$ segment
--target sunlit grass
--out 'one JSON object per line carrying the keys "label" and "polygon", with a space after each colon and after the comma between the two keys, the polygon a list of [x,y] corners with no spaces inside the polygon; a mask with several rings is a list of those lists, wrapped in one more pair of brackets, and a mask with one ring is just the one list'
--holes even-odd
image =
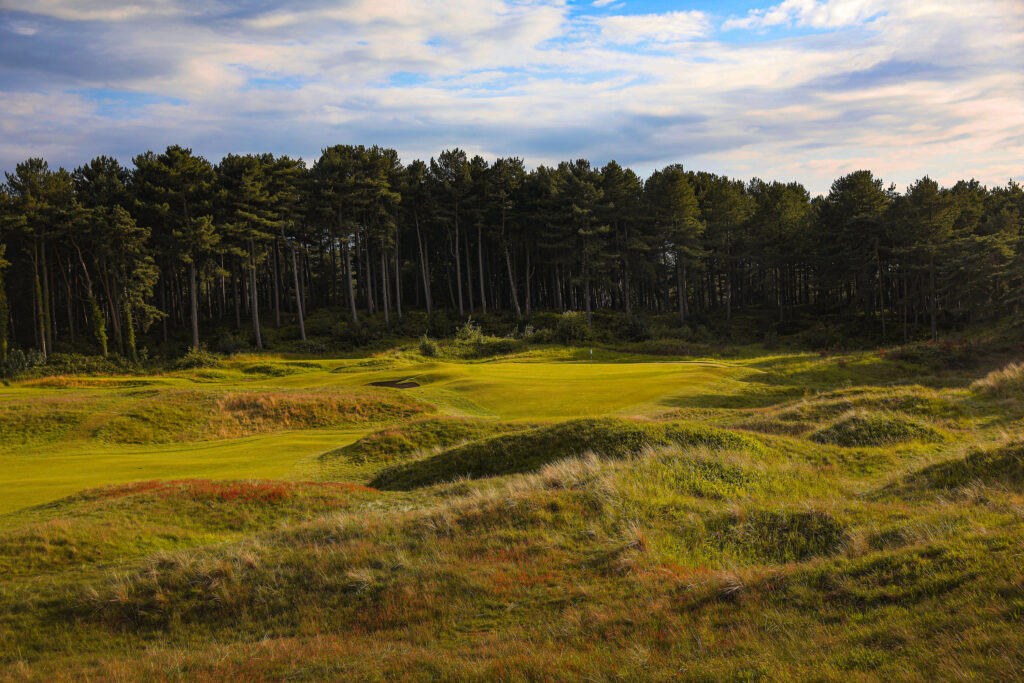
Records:
{"label": "sunlit grass", "polygon": [[992,366],[926,374],[876,353],[759,355],[746,349],[729,361],[662,362],[599,350],[590,364],[589,349],[535,349],[509,358],[438,362],[405,347],[369,358],[298,360],[262,355],[236,356],[211,367],[138,377],[55,378],[15,384],[0,391],[1,475],[8,493],[0,503],[0,678],[477,680],[620,679],[746,680],[1013,679],[1024,669],[1024,574],[1024,496],[1018,407],[1003,388],[1015,373],[985,376]]}

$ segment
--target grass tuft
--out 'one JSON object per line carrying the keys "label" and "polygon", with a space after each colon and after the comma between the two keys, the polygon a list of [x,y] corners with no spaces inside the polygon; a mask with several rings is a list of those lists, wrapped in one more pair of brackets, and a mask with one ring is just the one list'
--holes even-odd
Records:
{"label": "grass tuft", "polygon": [[1002,368],[991,372],[983,378],[972,383],[971,390],[976,393],[999,398],[1014,398],[1024,396],[1024,363],[1011,363]]}
{"label": "grass tuft", "polygon": [[977,483],[1011,488],[1019,490],[1024,486],[1024,441],[1016,441],[989,448],[974,450],[964,457],[952,459],[930,465],[910,475],[903,480],[903,487],[914,489],[956,489]]}

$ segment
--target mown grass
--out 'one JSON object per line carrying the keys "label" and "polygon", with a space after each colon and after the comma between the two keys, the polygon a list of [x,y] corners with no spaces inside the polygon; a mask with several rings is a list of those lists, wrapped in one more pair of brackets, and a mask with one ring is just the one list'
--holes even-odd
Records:
{"label": "mown grass", "polygon": [[[278,480],[149,480],[92,489],[0,516],[0,677],[36,679],[193,680],[883,680],[1019,679],[1024,666],[1024,573],[1024,498],[1019,414],[1013,400],[978,386],[991,366],[943,371],[922,383],[919,370],[877,354],[741,356],[720,374],[684,363],[559,363],[532,355],[464,364],[414,361],[405,350],[367,360],[318,360],[319,368],[246,372],[259,356],[228,361],[207,378],[176,373],[132,396],[118,387],[13,387],[3,405],[19,410],[53,398],[103,407],[109,416],[87,416],[71,430],[0,457],[51,469],[73,447],[124,482],[116,463],[168,459],[181,448],[198,454],[182,468],[216,465],[233,453],[251,463],[274,460]],[[91,429],[170,396],[193,396],[201,411],[171,400],[187,417],[161,433],[200,435],[205,441],[137,447],[103,441]],[[439,412],[358,413],[349,422],[333,423],[332,396],[384,396],[388,405],[438,406]],[[368,383],[412,378],[419,387],[366,389]],[[211,428],[217,410],[236,416],[230,429]],[[280,396],[316,396],[317,406],[285,401]],[[552,399],[538,402],[546,372]],[[595,415],[580,419],[579,412],[592,397]],[[254,429],[256,436],[234,439],[235,429]],[[616,391],[656,376],[652,384]]]}

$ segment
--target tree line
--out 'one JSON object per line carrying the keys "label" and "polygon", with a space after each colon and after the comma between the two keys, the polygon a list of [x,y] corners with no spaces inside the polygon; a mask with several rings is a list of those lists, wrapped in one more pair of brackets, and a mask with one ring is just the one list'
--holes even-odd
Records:
{"label": "tree line", "polygon": [[599,168],[582,159],[528,170],[520,158],[500,158],[491,163],[456,148],[404,165],[392,148],[339,145],[325,149],[311,167],[299,159],[268,154],[228,155],[216,165],[180,146],[137,155],[130,169],[103,155],[69,172],[36,157],[17,165],[0,188],[0,362],[13,346],[38,349],[45,357],[59,342],[137,358],[137,335],[147,332],[165,341],[185,335],[197,349],[209,323],[251,328],[256,347],[263,348],[262,326],[293,319],[303,340],[308,310],[336,306],[356,325],[367,314],[391,323],[410,310],[447,309],[460,317],[499,310],[523,320],[540,310],[591,312],[610,308],[629,316],[672,313],[683,326],[695,315],[732,317],[738,311],[770,309],[782,323],[799,311],[860,316],[886,339],[906,338],[908,325],[927,324],[934,339],[944,322],[994,319],[1019,310],[1024,292],[1024,191],[1015,183],[989,188],[971,179],[945,188],[926,176],[901,193],[866,170],[837,178],[827,195],[814,197],[799,183],[735,179],[670,165],[643,178],[613,161]]}

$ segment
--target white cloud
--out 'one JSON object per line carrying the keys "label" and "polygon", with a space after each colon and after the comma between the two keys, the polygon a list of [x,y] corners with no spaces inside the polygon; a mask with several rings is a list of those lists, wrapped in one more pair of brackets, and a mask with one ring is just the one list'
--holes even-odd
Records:
{"label": "white cloud", "polygon": [[857,24],[883,11],[892,4],[879,0],[785,0],[781,3],[767,9],[755,9],[750,11],[746,17],[726,21],[722,27],[726,29],[762,28],[792,24],[817,28],[835,28]]}
{"label": "white cloud", "polygon": [[[882,6],[867,0],[789,0],[734,21],[750,28],[778,27],[769,41],[719,43],[707,14],[686,11],[635,15],[578,16],[561,0],[351,0],[253,10],[237,0],[207,4],[201,17],[183,0],[118,5],[97,0],[0,0],[2,8],[19,10],[18,25],[0,23],[0,80],[6,96],[0,99],[0,169],[31,155],[45,155],[55,164],[77,164],[98,153],[130,154],[180,141],[213,158],[228,151],[270,151],[314,157],[321,147],[341,141],[395,146],[407,160],[455,144],[489,156],[516,153],[535,165],[583,155],[598,163],[614,157],[643,171],[678,160],[693,168],[802,181],[821,191],[840,173],[864,166],[901,185],[925,174],[945,178],[968,173],[990,183],[1003,182],[1024,156],[1024,7],[1016,0],[992,0],[965,8],[952,0],[891,0]],[[88,95],[90,88],[158,95],[112,106]],[[808,37],[786,37],[786,25],[823,30]],[[34,36],[16,27],[41,27]]]}
{"label": "white cloud", "polygon": [[698,11],[677,11],[661,14],[627,15],[609,16],[598,20],[602,38],[616,44],[631,44],[648,41],[663,43],[689,40],[705,35],[711,26],[705,13]]}

